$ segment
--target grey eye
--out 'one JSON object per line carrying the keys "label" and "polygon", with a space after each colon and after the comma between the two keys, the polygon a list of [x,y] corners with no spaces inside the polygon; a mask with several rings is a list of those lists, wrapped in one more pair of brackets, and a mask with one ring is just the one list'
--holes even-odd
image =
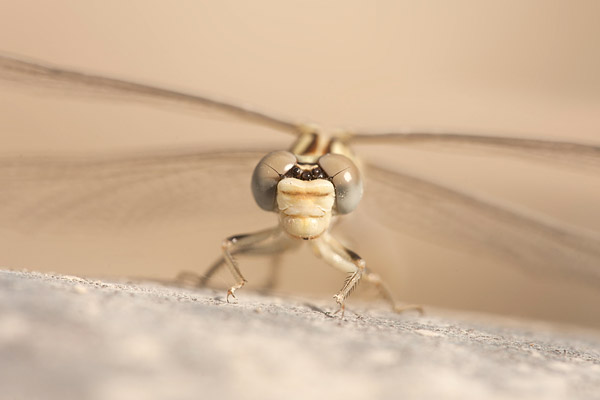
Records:
{"label": "grey eye", "polygon": [[359,171],[355,164],[348,158],[342,155],[329,153],[319,158],[318,163],[327,176],[329,176],[335,188],[336,200],[336,210],[338,214],[346,214],[352,211],[356,208],[362,197],[363,189],[362,182]]}
{"label": "grey eye", "polygon": [[274,211],[276,204],[276,199],[277,185],[283,175],[295,165],[297,161],[296,157],[292,153],[285,151],[276,151],[270,153],[263,157],[254,170],[251,185],[253,196],[259,207],[267,211]]}

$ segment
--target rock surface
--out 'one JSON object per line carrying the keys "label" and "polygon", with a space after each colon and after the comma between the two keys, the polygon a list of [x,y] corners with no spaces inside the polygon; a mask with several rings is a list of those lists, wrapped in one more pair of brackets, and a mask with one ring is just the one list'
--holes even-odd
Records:
{"label": "rock surface", "polygon": [[539,323],[519,322],[491,317],[442,314],[431,311],[425,316],[395,314],[373,307],[351,308],[342,319],[323,310],[333,310],[332,302],[322,306],[292,299],[259,295],[241,290],[238,304],[227,304],[222,292],[207,289],[191,290],[150,283],[120,283],[28,272],[0,271],[0,386],[3,399],[292,399],[323,398],[363,399],[394,398],[519,399],[523,398],[566,399],[600,398],[600,337],[595,334],[561,330]]}

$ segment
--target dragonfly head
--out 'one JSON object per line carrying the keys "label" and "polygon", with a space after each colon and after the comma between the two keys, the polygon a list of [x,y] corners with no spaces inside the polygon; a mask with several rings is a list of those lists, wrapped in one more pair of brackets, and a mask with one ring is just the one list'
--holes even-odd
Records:
{"label": "dragonfly head", "polygon": [[330,224],[332,215],[347,214],[356,208],[362,196],[362,181],[357,167],[350,159],[342,155],[329,153],[320,157],[313,163],[302,162],[292,153],[285,151],[276,151],[266,155],[255,168],[252,179],[252,189],[255,200],[262,209],[279,213],[281,225],[287,233],[297,238],[308,239],[316,238],[326,231]]}

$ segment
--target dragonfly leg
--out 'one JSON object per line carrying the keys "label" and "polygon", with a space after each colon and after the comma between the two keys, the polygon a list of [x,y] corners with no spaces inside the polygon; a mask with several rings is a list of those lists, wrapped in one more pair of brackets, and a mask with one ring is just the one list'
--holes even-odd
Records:
{"label": "dragonfly leg", "polygon": [[281,267],[282,254],[285,249],[274,254],[271,258],[271,263],[269,272],[267,280],[263,286],[262,285],[261,291],[266,293],[272,290],[276,287],[279,282]]}
{"label": "dragonfly leg", "polygon": [[366,269],[366,263],[362,258],[352,251],[346,248],[328,233],[326,233],[319,238],[312,241],[313,249],[318,257],[322,258],[326,262],[332,266],[348,274],[348,276],[341,290],[333,296],[336,302],[339,304],[342,317],[343,317],[345,308],[345,300],[356,287],[360,281]]}
{"label": "dragonfly leg", "polygon": [[416,305],[400,305],[395,301],[391,291],[378,275],[367,269],[365,261],[358,255],[354,252],[346,248],[337,240],[328,233],[315,240],[313,247],[317,255],[323,259],[329,264],[349,274],[342,288],[334,297],[339,306],[343,317],[344,307],[344,301],[358,284],[361,278],[372,284],[377,288],[380,294],[391,306],[394,312],[401,312],[411,310],[415,310],[423,314],[422,306]]}
{"label": "dragonfly leg", "polygon": [[[261,289],[266,291],[270,290],[276,286],[279,275],[282,255],[285,251],[289,250],[298,245],[297,240],[292,239],[285,235],[274,234],[271,241],[266,239],[262,242],[254,243],[245,247],[239,247],[236,251],[232,251],[232,255],[244,254],[247,255],[271,256],[271,264],[268,279]],[[225,256],[223,255],[215,260],[203,274],[188,271],[184,271],[177,275],[176,281],[180,283],[187,283],[199,287],[206,287],[213,275],[221,268],[226,265]]]}
{"label": "dragonfly leg", "polygon": [[225,265],[225,260],[223,255],[216,260],[211,265],[204,274],[199,274],[195,272],[191,271],[182,271],[176,276],[175,281],[176,283],[184,285],[186,284],[197,287],[205,287],[208,283],[211,278],[221,267]]}
{"label": "dragonfly leg", "polygon": [[[224,240],[222,244],[223,258],[225,262],[237,283],[228,289],[227,299],[228,303],[230,295],[235,298],[235,291],[244,286],[247,281],[243,276],[239,268],[237,261],[234,256],[234,254],[246,251],[250,251],[253,247],[258,246],[262,243],[278,235],[281,231],[279,227],[277,227],[253,233],[232,236]],[[216,265],[220,262],[218,261],[210,268],[215,270],[221,265]]]}
{"label": "dragonfly leg", "polygon": [[380,294],[385,300],[389,302],[394,312],[400,313],[406,311],[414,310],[417,311],[421,314],[423,314],[423,307],[419,305],[399,305],[394,299],[390,289],[387,286],[382,280],[379,275],[368,271],[365,274],[364,279],[368,282],[374,285],[378,290]]}

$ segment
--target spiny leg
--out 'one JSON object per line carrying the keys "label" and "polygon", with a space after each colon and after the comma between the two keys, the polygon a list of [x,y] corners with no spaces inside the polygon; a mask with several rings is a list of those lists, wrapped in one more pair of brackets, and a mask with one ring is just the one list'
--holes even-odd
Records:
{"label": "spiny leg", "polygon": [[[285,252],[299,245],[299,242],[290,238],[286,235],[280,234],[275,234],[270,238],[273,240],[266,240],[245,247],[241,247],[231,253],[234,255],[243,254],[257,256],[272,256],[271,265],[268,279],[262,289],[267,290],[271,289],[276,285],[279,274],[282,255]],[[179,283],[183,283],[187,282],[198,287],[202,287],[207,286],[209,281],[216,272],[226,264],[224,254],[211,264],[204,274],[198,274],[194,272],[184,271],[179,274],[176,279]]]}
{"label": "spiny leg", "polygon": [[271,263],[269,272],[267,280],[261,288],[262,293],[267,293],[272,290],[278,285],[280,276],[282,256],[282,251],[274,254],[271,258]]}
{"label": "spiny leg", "polygon": [[396,303],[391,292],[378,275],[369,271],[364,260],[354,252],[344,247],[341,243],[328,233],[314,241],[314,249],[316,253],[328,263],[334,267],[350,274],[340,292],[334,296],[340,307],[343,314],[344,306],[344,300],[346,299],[362,278],[375,285],[382,297],[389,302],[394,312],[401,312],[409,310],[416,310],[422,313],[423,311],[422,306],[414,305],[401,306]]}
{"label": "spiny leg", "polygon": [[[247,281],[241,273],[234,255],[244,250],[249,251],[249,249],[267,240],[276,236],[281,233],[281,229],[277,227],[250,234],[236,235],[225,239],[222,244],[223,257],[225,262],[237,283],[231,287],[229,289],[227,293],[227,302],[229,302],[229,296],[233,296],[235,299],[235,291],[244,286]],[[210,268],[215,270],[220,266],[218,261]]]}
{"label": "spiny leg", "polygon": [[[267,280],[258,290],[262,293],[267,293],[275,288],[279,281],[281,267],[282,253],[291,247],[275,248],[271,256],[271,262]],[[224,257],[219,257],[209,268],[206,273],[201,276],[190,272],[185,272],[179,275],[184,279],[195,279],[199,287],[203,287],[207,285],[209,280],[216,271],[226,264]],[[242,254],[263,255],[269,254],[261,249],[257,252],[251,247],[234,253],[234,255]]]}
{"label": "spiny leg", "polygon": [[192,286],[201,287],[207,286],[208,282],[217,270],[221,268],[225,263],[224,257],[222,256],[216,260],[211,265],[204,274],[199,274],[195,272],[189,271],[182,271],[176,276],[175,281],[180,284],[184,284],[188,283]]}
{"label": "spiny leg", "polygon": [[378,274],[373,273],[367,270],[364,275],[364,279],[368,282],[374,285],[378,290],[380,294],[385,300],[389,302],[392,307],[393,311],[399,313],[406,311],[413,310],[417,311],[421,314],[425,313],[424,312],[423,307],[419,305],[399,305],[394,299],[390,289],[387,287]]}
{"label": "spiny leg", "polygon": [[327,232],[319,238],[312,241],[313,249],[318,256],[332,266],[340,270],[349,274],[341,290],[333,296],[336,301],[339,305],[343,317],[345,309],[344,302],[360,281],[365,271],[365,261],[355,253],[345,248]]}
{"label": "spiny leg", "polygon": [[[280,254],[293,247],[294,241],[290,240],[284,235],[273,235],[275,240],[271,241],[267,241],[268,238],[262,242],[254,243],[245,247],[240,247],[231,252],[234,255],[242,254],[255,255],[274,255],[274,264],[278,263]],[[176,276],[176,281],[180,283],[190,282],[193,286],[202,287],[207,286],[210,280],[219,269],[226,265],[225,256],[221,255],[218,259],[216,259],[202,275],[191,271],[182,271]],[[270,278],[267,285],[271,285],[272,278]],[[275,265],[271,268],[275,270]]]}

